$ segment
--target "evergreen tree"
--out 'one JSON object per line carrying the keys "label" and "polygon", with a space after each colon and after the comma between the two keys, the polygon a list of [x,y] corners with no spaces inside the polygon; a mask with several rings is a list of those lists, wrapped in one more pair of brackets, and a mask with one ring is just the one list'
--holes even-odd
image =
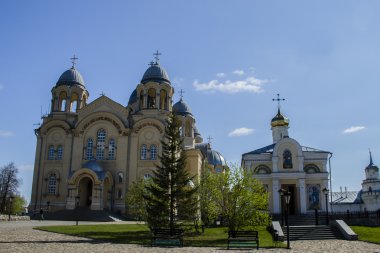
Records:
{"label": "evergreen tree", "polygon": [[164,138],[161,142],[162,148],[162,154],[160,157],[161,164],[156,166],[151,184],[146,187],[149,194],[144,196],[147,201],[147,220],[150,227],[168,227],[172,229],[177,226],[176,222],[179,218],[184,219],[195,216],[197,209],[196,187],[192,187],[191,181],[194,177],[190,176],[189,172],[185,169],[186,159],[182,144],[182,140],[180,132],[181,122],[175,115],[170,114],[167,121]]}

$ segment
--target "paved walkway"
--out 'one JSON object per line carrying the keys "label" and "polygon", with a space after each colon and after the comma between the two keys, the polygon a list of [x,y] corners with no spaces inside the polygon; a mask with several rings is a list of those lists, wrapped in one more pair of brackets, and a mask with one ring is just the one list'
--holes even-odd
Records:
{"label": "paved walkway", "polygon": [[[155,252],[159,253],[174,252],[195,252],[199,253],[214,252],[222,253],[227,252],[252,252],[252,250],[232,250],[228,251],[224,249],[183,247],[185,248],[170,248],[148,247],[130,244],[114,244],[96,241],[90,239],[40,231],[32,229],[36,226],[55,225],[70,225],[74,224],[73,222],[57,221],[24,221],[20,222],[0,222],[0,253],[23,252],[58,252],[63,252],[67,253],[74,252],[86,253],[89,252],[93,253],[116,252]],[[259,252],[282,252],[291,253],[295,252],[300,253],[318,253],[329,252],[334,253],[338,252],[347,253],[365,252],[368,253],[380,253],[380,245],[373,244],[357,241],[330,240],[324,241],[301,241],[291,242],[292,250],[280,249],[260,249]],[[94,224],[89,222],[81,222],[81,224]],[[116,222],[118,223],[125,224],[125,222]]]}

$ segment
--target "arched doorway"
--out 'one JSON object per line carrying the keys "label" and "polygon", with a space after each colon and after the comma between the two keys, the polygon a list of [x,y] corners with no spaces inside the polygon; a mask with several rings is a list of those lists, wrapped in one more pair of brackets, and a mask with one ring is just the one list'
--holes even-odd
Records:
{"label": "arched doorway", "polygon": [[90,208],[92,203],[92,198],[93,184],[92,180],[88,177],[85,177],[80,180],[78,190],[79,191],[78,194],[80,198],[79,201],[79,206],[81,207]]}

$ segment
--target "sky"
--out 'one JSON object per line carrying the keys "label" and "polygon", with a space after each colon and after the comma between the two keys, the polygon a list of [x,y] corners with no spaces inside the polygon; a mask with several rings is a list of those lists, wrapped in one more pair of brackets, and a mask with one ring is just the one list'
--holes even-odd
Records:
{"label": "sky", "polygon": [[380,120],[379,108],[380,78],[380,1],[323,1],[235,0],[153,1],[144,0],[134,1],[74,1],[24,1],[0,1],[0,167],[14,162],[19,169],[22,182],[20,193],[30,200],[36,145],[34,130],[41,121],[41,114],[49,113],[52,88],[61,74],[72,66],[70,59],[74,53],[78,58],[76,68],[81,72],[92,102],[102,93],[126,107],[130,95],[140,81],[156,50],[162,53],[159,63],[166,69],[176,93],[173,102],[179,101],[179,89],[185,90],[184,99],[191,109],[196,120],[196,124],[205,141],[210,135],[212,148],[223,154],[227,161],[240,163],[242,154],[272,143],[270,121],[277,113],[276,93],[286,99],[281,105],[281,110],[290,120],[289,135],[302,145],[332,152],[333,156],[331,160],[333,190],[338,191],[340,186],[349,190],[360,190],[365,168],[369,162],[369,147],[372,152],[374,163],[380,165],[380,144],[379,140]]}

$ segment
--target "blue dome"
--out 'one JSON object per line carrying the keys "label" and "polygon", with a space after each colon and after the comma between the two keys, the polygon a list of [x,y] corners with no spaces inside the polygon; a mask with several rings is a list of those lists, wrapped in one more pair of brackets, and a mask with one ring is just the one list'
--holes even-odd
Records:
{"label": "blue dome", "polygon": [[82,76],[82,75],[73,67],[63,73],[56,84],[57,86],[62,85],[70,85],[68,86],[77,85],[85,86],[84,81]]}
{"label": "blue dome", "polygon": [[83,165],[83,167],[91,170],[95,172],[104,172],[103,168],[94,160],[92,160],[88,162]]}
{"label": "blue dome", "polygon": [[219,165],[224,166],[226,166],[226,162],[223,156],[218,152],[214,150],[210,149],[208,149],[207,152],[207,156],[208,164],[213,165],[214,167]]}
{"label": "blue dome", "polygon": [[156,62],[157,63],[152,63],[150,67],[146,70],[141,81],[141,83],[145,84],[146,83],[150,81],[161,83],[161,82],[165,82],[170,84],[170,81],[168,76],[165,70]]}
{"label": "blue dome", "polygon": [[130,96],[128,104],[132,104],[136,102],[137,102],[137,90],[135,89]]}
{"label": "blue dome", "polygon": [[190,115],[192,116],[191,110],[190,109],[187,105],[183,100],[181,97],[180,101],[179,101],[173,105],[173,113],[184,116]]}

